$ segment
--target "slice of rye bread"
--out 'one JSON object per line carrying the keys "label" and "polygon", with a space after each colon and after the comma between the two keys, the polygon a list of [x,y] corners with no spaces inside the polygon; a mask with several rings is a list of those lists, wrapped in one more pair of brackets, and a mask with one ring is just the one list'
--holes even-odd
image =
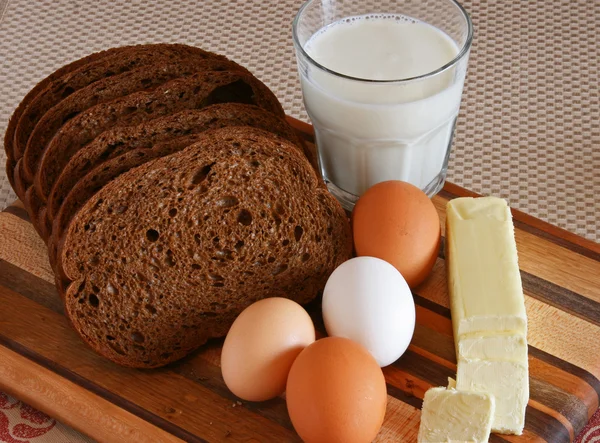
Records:
{"label": "slice of rye bread", "polygon": [[[192,57],[197,59],[212,58],[227,60],[225,57],[186,45],[176,44],[150,44],[123,48],[110,55],[86,64],[78,69],[51,82],[24,110],[18,121],[14,136],[14,155],[15,161],[25,154],[28,139],[39,120],[45,113],[65,98],[76,91],[102,79],[144,66],[151,66],[157,63],[163,63],[170,60],[182,60]],[[33,180],[33,172],[26,169],[25,173],[28,180]]]}
{"label": "slice of rye bread", "polygon": [[[221,72],[198,72],[191,76],[171,81],[161,85],[154,90],[135,93],[93,107],[70,120],[58,131],[45,150],[36,175],[36,183],[55,183],[62,170],[72,156],[104,131],[120,126],[130,126],[187,109],[199,109],[213,104],[231,102],[253,104],[284,118],[284,112],[278,100],[266,86],[252,75],[239,71],[225,71]],[[26,193],[27,202],[35,197],[36,192],[30,189]]]}
{"label": "slice of rye bread", "polygon": [[280,135],[297,145],[303,150],[304,146],[289,124],[277,116],[256,106],[236,103],[224,103],[214,105],[201,109],[186,110],[172,115],[155,119],[133,127],[120,127],[106,131],[76,153],[62,170],[48,197],[47,204],[47,214],[49,221],[53,221],[65,199],[80,179],[103,163],[133,150],[153,148],[156,144],[176,137],[202,132],[208,129],[226,126],[249,126],[258,127]]}
{"label": "slice of rye bread", "polygon": [[201,140],[202,133],[197,133],[174,138],[157,144],[149,148],[141,148],[130,151],[118,157],[107,161],[93,170],[78,182],[66,199],[51,229],[47,230],[51,233],[47,242],[49,261],[55,274],[61,281],[67,279],[60,262],[57,258],[59,254],[58,248],[63,233],[77,211],[105,185],[117,177],[131,169],[154,159],[175,153]]}
{"label": "slice of rye bread", "polygon": [[84,341],[100,354],[121,365],[133,367],[158,367],[179,359],[203,344],[209,338],[225,335],[232,322],[245,307],[260,299],[279,295],[306,304],[322,290],[330,273],[340,264],[351,257],[352,247],[351,231],[344,209],[321,185],[308,160],[284,139],[257,129],[246,127],[230,127],[204,132],[201,141],[177,153],[157,159],[128,171],[106,185],[75,215],[63,239],[60,260],[70,281],[64,299],[66,314]]}
{"label": "slice of rye bread", "polygon": [[12,187],[16,190],[14,178],[14,169],[16,162],[14,151],[14,141],[16,128],[19,120],[25,111],[38,95],[48,87],[54,81],[74,71],[87,64],[100,59],[124,50],[130,47],[124,47],[120,48],[115,48],[91,54],[83,58],[70,63],[58,69],[42,80],[28,92],[13,113],[9,120],[4,137],[4,147],[7,159],[6,162],[6,168],[7,176]]}
{"label": "slice of rye bread", "polygon": [[[160,85],[176,78],[187,77],[197,72],[208,71],[224,71],[234,69],[236,65],[231,62],[214,59],[198,59],[190,58],[186,60],[175,60],[151,66],[146,66],[98,81],[86,87],[79,90],[63,100],[44,115],[40,120],[30,137],[24,160],[24,169],[36,172],[39,160],[43,157],[43,152],[53,137],[64,124],[76,116],[99,103],[106,102],[140,91],[153,89]],[[46,182],[35,182],[36,189],[40,198],[45,201],[54,183]]]}
{"label": "slice of rye bread", "polygon": [[189,110],[145,123],[136,127],[119,128],[104,133],[84,149],[94,146],[96,156],[109,150],[111,158],[100,163],[82,178],[75,182],[60,209],[49,232],[48,249],[50,263],[56,275],[66,278],[56,259],[59,240],[75,213],[97,192],[110,181],[128,170],[158,157],[172,154],[197,141],[201,133],[208,130],[230,126],[249,126],[262,129],[280,136],[294,144],[301,153],[298,139],[293,130],[284,120],[258,107],[251,105],[229,103],[213,105],[201,110]]}

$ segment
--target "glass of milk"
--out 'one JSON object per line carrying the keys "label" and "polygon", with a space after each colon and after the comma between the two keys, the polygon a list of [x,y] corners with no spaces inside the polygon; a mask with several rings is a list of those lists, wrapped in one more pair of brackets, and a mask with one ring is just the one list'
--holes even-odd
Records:
{"label": "glass of milk", "polygon": [[310,0],[302,6],[293,22],[293,36],[305,106],[314,127],[321,171],[330,190],[347,209],[352,209],[359,196],[376,183],[392,179],[407,181],[419,187],[431,197],[444,187],[452,139],[459,108],[473,33],[471,20],[463,7],[453,0],[382,0],[378,2],[359,0]]}

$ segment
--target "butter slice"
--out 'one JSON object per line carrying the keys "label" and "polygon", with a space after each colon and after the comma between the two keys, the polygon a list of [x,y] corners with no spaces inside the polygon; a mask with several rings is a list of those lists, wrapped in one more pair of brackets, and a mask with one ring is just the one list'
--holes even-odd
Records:
{"label": "butter slice", "polygon": [[503,360],[521,362],[527,362],[528,349],[526,339],[522,334],[502,333],[491,334],[478,332],[461,336],[457,343],[457,359],[481,359],[493,361],[496,360]]}
{"label": "butter slice", "polygon": [[492,431],[502,433],[521,435],[524,427],[525,417],[525,411],[529,397],[529,383],[527,358],[524,362],[472,360],[463,359],[458,361],[457,370],[456,389],[485,393],[493,395],[495,399],[495,410],[492,422]]}
{"label": "butter slice", "polygon": [[418,437],[418,443],[456,443],[461,442],[483,443],[488,441],[491,430],[491,426],[495,403],[492,395],[485,393],[462,392],[457,390],[440,387],[430,389],[425,393]]}
{"label": "butter slice", "polygon": [[505,200],[493,197],[457,198],[447,204],[447,244],[448,276],[455,341],[459,340],[462,335],[478,332],[502,332],[519,333],[526,336],[527,328],[527,321],[511,213]]}

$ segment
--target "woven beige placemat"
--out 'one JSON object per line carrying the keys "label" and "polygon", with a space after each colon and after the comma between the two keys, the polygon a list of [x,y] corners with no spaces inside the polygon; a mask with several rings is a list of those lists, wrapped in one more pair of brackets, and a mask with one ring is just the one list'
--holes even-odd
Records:
{"label": "woven beige placemat", "polygon": [[[528,0],[504,2],[469,0],[464,3],[475,23],[476,35],[451,161],[449,180],[477,192],[507,197],[512,206],[593,240],[599,240],[600,184],[600,103],[599,95],[600,71],[600,1]],[[10,114],[24,94],[38,81],[59,66],[93,51],[119,45],[147,42],[184,42],[225,54],[246,66],[275,91],[289,114],[305,120],[291,40],[291,19],[302,2],[291,0],[243,1],[239,0],[175,1],[42,0],[10,0],[0,26],[0,135],[4,132]],[[0,208],[15,198],[5,178],[0,175]]]}

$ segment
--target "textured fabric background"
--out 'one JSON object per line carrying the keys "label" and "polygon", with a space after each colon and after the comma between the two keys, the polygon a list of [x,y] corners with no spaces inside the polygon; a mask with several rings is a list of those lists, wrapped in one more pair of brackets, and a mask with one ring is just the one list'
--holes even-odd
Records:
{"label": "textured fabric background", "polygon": [[[514,207],[593,240],[599,240],[600,170],[600,33],[600,1],[526,0],[503,2],[468,0],[464,4],[472,16],[477,31],[451,160],[449,180],[477,192],[506,197]],[[0,135],[4,132],[10,114],[27,91],[38,81],[61,65],[94,51],[118,45],[148,42],[184,42],[222,53],[246,66],[275,91],[289,114],[305,120],[291,39],[291,21],[301,2],[297,0],[242,1],[234,0],[122,1],[10,0],[0,24]],[[6,180],[0,175],[0,208],[15,198]]]}

